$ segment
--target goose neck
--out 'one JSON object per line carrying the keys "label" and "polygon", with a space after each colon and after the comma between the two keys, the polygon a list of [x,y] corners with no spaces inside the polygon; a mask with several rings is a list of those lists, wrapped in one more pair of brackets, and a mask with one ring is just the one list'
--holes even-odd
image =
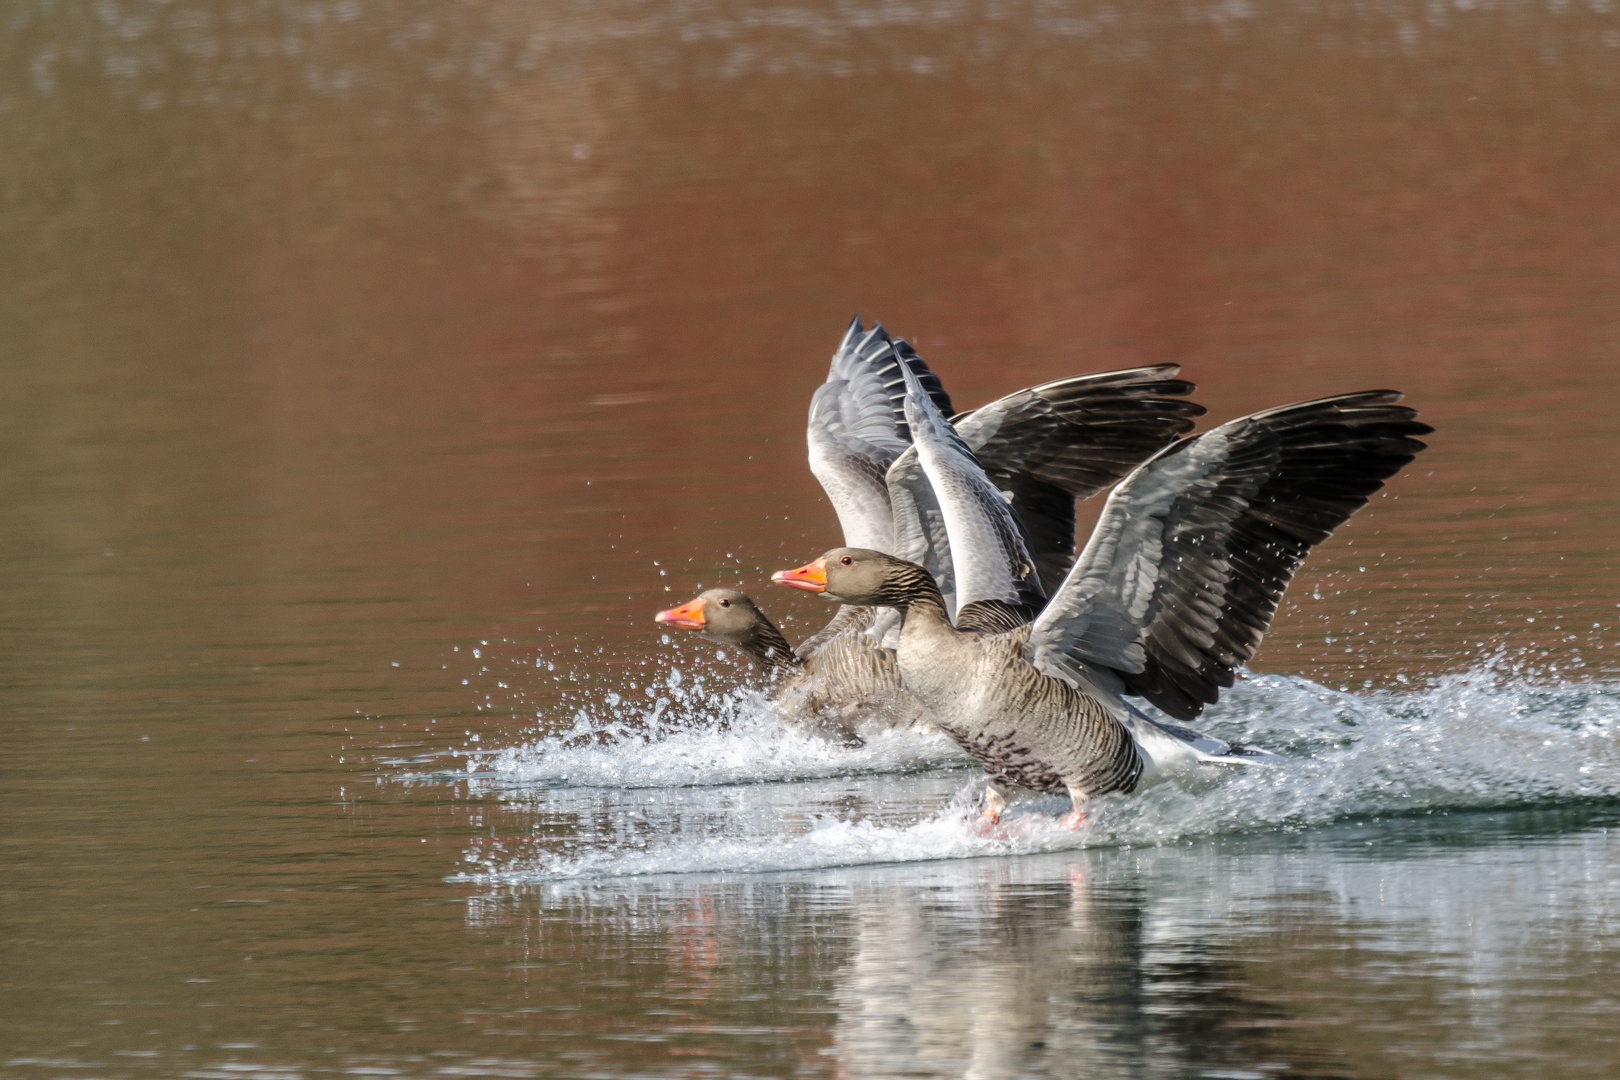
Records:
{"label": "goose neck", "polygon": [[765,618],[749,637],[740,643],[738,647],[749,655],[765,674],[775,676],[798,669],[803,663],[778,628]]}
{"label": "goose neck", "polygon": [[888,575],[875,602],[877,606],[893,607],[910,617],[914,614],[924,618],[937,614],[939,618],[948,620],[944,601],[938,585],[926,570],[914,564],[898,563]]}

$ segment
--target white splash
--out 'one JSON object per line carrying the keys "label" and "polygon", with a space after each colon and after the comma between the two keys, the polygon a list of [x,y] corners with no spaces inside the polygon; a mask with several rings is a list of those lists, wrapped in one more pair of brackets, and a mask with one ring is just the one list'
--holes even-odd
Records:
{"label": "white splash", "polygon": [[1620,686],[1600,683],[1533,685],[1484,668],[1411,692],[1340,693],[1296,677],[1263,675],[1243,680],[1199,725],[1222,738],[1263,746],[1284,756],[1277,767],[1214,767],[1194,783],[1164,783],[1133,795],[1098,799],[1078,832],[1056,826],[1068,800],[1049,797],[1018,800],[993,836],[975,831],[973,800],[980,781],[943,739],[900,732],[872,733],[863,747],[847,747],[786,727],[757,702],[738,708],[721,727],[576,732],[491,754],[479,762],[479,776],[500,792],[503,810],[527,825],[497,844],[477,840],[458,879],[493,883],[672,873],[766,872],[1038,852],[1083,846],[1156,845],[1216,834],[1305,828],[1350,818],[1553,805],[1620,797]]}
{"label": "white splash", "polygon": [[1059,828],[1050,814],[1026,813],[1012,816],[990,836],[977,835],[971,823],[975,810],[961,798],[943,812],[904,826],[889,826],[870,821],[820,816],[809,819],[806,831],[773,836],[702,837],[677,844],[634,849],[600,847],[569,856],[535,861],[521,856],[502,865],[488,865],[450,880],[516,883],[585,877],[730,872],[764,873],[859,865],[912,862],[1040,852],[1079,847],[1086,842],[1084,833]]}
{"label": "white splash", "polygon": [[663,716],[650,725],[638,714],[611,713],[600,721],[582,712],[567,732],[469,758],[468,767],[473,787],[556,786],[624,789],[730,785],[874,773],[894,773],[970,762],[944,736],[878,727],[863,731],[860,745],[849,745],[783,721],[760,694],[743,693],[706,699],[703,709],[689,708],[675,721]]}

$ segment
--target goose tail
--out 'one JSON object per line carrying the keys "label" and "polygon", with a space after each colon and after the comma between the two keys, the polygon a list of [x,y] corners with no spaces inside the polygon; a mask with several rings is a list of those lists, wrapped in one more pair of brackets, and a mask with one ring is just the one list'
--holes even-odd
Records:
{"label": "goose tail", "polygon": [[1150,718],[1127,705],[1127,714],[1123,719],[1143,760],[1145,774],[1161,774],[1190,771],[1205,765],[1276,766],[1284,761],[1279,755],[1259,747],[1228,742],[1179,724]]}

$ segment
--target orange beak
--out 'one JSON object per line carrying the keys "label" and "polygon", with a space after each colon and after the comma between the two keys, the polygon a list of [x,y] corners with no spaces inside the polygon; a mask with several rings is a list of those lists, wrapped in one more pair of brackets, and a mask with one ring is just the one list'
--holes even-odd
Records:
{"label": "orange beak", "polygon": [[707,624],[703,614],[704,602],[701,597],[674,608],[658,612],[654,619],[660,623],[666,623],[690,629],[701,629]]}
{"label": "orange beak", "polygon": [[818,559],[796,569],[779,571],[772,575],[772,582],[815,593],[824,593],[826,586],[826,570],[824,557]]}

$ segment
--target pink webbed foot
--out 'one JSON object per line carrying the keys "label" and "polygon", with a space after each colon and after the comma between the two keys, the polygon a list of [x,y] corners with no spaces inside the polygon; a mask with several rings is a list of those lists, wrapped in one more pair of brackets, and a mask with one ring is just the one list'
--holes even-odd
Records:
{"label": "pink webbed foot", "polygon": [[984,792],[981,801],[981,813],[973,825],[973,832],[982,837],[1001,835],[1000,824],[1001,815],[1007,804],[1006,793],[992,782]]}
{"label": "pink webbed foot", "polygon": [[1087,814],[1085,810],[1078,807],[1057,819],[1058,827],[1068,830],[1078,830],[1086,820]]}
{"label": "pink webbed foot", "polygon": [[986,807],[974,822],[972,827],[975,834],[982,837],[992,836],[998,832],[1001,814],[1001,807]]}

